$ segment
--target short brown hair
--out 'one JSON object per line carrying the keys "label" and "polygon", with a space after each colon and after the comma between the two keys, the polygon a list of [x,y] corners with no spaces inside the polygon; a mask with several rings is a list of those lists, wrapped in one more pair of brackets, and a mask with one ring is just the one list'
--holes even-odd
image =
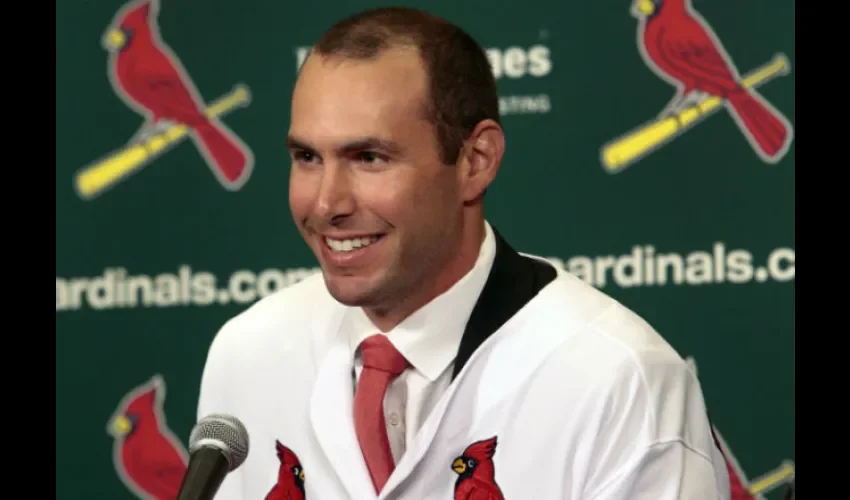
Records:
{"label": "short brown hair", "polygon": [[435,127],[443,162],[449,164],[456,162],[464,141],[482,120],[490,119],[500,123],[498,96],[492,69],[483,48],[468,34],[460,28],[437,16],[413,8],[389,7],[365,11],[342,20],[330,28],[312,48],[313,52],[326,56],[336,56],[354,59],[372,59],[389,48],[409,45],[417,47],[429,81],[429,93],[426,112]]}

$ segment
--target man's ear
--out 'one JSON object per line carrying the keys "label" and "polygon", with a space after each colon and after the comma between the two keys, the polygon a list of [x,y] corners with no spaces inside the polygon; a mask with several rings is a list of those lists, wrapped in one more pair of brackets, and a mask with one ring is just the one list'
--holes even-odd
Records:
{"label": "man's ear", "polygon": [[503,156],[505,147],[504,132],[500,125],[494,121],[488,119],[480,122],[466,140],[462,149],[458,164],[458,173],[460,177],[461,195],[465,203],[479,199],[495,178]]}

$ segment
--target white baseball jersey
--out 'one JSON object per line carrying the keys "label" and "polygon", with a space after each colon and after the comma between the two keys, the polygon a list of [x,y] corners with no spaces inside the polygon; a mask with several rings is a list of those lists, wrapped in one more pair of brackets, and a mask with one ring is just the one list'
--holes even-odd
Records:
{"label": "white baseball jersey", "polygon": [[266,297],[224,325],[211,345],[202,379],[198,417],[217,412],[232,414],[244,423],[250,435],[250,452],[244,464],[226,477],[216,498],[222,500],[300,499],[315,500],[407,499],[412,500],[727,500],[730,496],[726,464],[714,440],[700,385],[684,360],[640,317],[598,290],[540,258],[517,253],[495,232],[493,256],[481,291],[465,323],[443,392],[435,395],[426,415],[406,440],[392,476],[379,495],[375,493],[356,438],[352,415],[354,358],[343,318],[352,311],[331,298],[320,274]]}

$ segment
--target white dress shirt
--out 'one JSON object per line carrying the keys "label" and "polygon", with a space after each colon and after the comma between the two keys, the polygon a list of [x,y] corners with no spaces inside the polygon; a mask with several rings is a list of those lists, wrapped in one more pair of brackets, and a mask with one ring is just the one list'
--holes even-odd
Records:
{"label": "white dress shirt", "polygon": [[[455,357],[469,317],[490,272],[495,254],[495,240],[490,226],[485,221],[485,235],[474,267],[451,288],[412,314],[391,331],[384,333],[395,347],[412,365],[388,386],[384,404],[388,437],[394,459],[397,463],[405,451],[407,441],[412,440],[451,381]],[[354,360],[354,379],[358,381],[362,368],[362,361],[358,349],[359,345],[365,338],[381,332],[366,315],[361,308],[350,308],[346,313],[341,329],[349,333],[351,355]]]}
{"label": "white dress shirt", "polygon": [[[413,365],[391,389],[386,406],[391,448],[400,459],[382,494],[376,495],[354,431],[352,378],[357,376],[355,357],[359,339],[379,332],[358,310],[344,306],[331,297],[320,274],[265,298],[223,326],[210,348],[202,380],[198,417],[222,412],[239,417],[250,434],[252,450],[244,464],[225,478],[216,499],[253,500],[266,497],[277,484],[286,487],[291,468],[275,450],[285,445],[306,471],[305,493],[310,499],[452,499],[459,483],[453,462],[476,443],[496,438],[498,443],[486,466],[505,498],[584,500],[730,500],[727,465],[713,441],[699,380],[682,358],[644,319],[600,291],[563,270],[550,282],[541,268],[532,269],[489,229],[475,268],[450,290],[419,310],[386,335]],[[483,304],[474,319],[463,361],[455,356],[475,303]],[[453,368],[463,362],[463,369],[452,382]],[[493,286],[479,298],[484,282]]]}

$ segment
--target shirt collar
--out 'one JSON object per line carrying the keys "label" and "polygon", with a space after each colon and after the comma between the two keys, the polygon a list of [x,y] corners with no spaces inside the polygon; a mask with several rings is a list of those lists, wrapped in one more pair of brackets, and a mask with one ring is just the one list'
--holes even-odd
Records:
{"label": "shirt collar", "polygon": [[[486,282],[492,266],[495,254],[495,237],[489,223],[485,222],[485,235],[474,267],[448,290],[412,314],[395,328],[386,334],[395,347],[401,352],[414,368],[431,381],[435,381],[454,359],[472,310]],[[379,332],[360,307],[348,308],[341,327],[348,331],[349,347],[352,358],[356,355],[357,349],[362,340]]]}

